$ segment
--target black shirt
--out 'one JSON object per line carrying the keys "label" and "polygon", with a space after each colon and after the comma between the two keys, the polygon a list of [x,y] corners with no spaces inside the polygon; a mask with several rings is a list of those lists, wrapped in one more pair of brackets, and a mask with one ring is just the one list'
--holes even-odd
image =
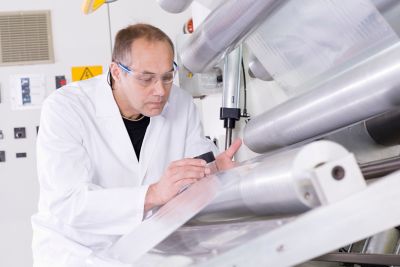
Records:
{"label": "black shirt", "polygon": [[150,120],[150,118],[145,116],[141,120],[137,121],[133,121],[123,118],[124,123],[132,143],[134,149],[138,160],[139,160],[141,147],[143,142],[147,127],[148,127]]}

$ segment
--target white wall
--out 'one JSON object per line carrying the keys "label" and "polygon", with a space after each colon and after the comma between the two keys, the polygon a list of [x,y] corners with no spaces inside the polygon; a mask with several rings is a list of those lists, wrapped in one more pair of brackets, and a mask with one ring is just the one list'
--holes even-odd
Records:
{"label": "white wall", "polygon": [[[0,140],[0,150],[5,150],[7,159],[6,163],[0,163],[0,266],[17,267],[32,266],[31,246],[31,233],[30,216],[36,211],[38,196],[38,185],[35,164],[35,152],[36,128],[39,124],[40,110],[18,111],[11,111],[9,88],[9,76],[15,74],[42,74],[46,76],[46,89],[48,94],[55,90],[55,75],[65,75],[70,82],[71,78],[71,67],[85,65],[102,65],[105,72],[111,56],[110,51],[107,12],[106,6],[101,7],[97,12],[87,16],[83,15],[81,11],[82,0],[57,1],[51,0],[32,1],[28,0],[1,0],[0,12],[9,11],[34,10],[51,10],[52,26],[55,60],[53,64],[0,67],[0,82],[1,92],[0,115],[0,129],[5,134],[5,139]],[[163,29],[174,40],[177,33],[181,31],[183,24],[190,16],[190,11],[177,15],[169,14],[161,9],[155,1],[121,0],[110,5],[112,31],[114,36],[119,28],[134,22],[144,22],[151,23]],[[27,127],[27,139],[13,139],[13,127]],[[27,152],[27,159],[17,159],[14,154],[18,152]]]}

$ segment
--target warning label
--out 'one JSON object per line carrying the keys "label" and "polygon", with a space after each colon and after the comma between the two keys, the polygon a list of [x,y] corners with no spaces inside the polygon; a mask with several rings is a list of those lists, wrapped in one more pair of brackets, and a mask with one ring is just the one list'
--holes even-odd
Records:
{"label": "warning label", "polygon": [[102,68],[102,66],[80,66],[78,67],[72,67],[72,81],[76,81],[88,79],[101,74],[103,73]]}

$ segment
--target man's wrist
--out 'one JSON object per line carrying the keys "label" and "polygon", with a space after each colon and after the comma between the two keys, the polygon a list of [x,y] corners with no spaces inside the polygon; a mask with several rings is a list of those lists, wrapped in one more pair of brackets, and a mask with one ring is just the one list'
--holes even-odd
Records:
{"label": "man's wrist", "polygon": [[159,205],[159,201],[157,201],[156,186],[156,184],[151,184],[148,188],[146,195],[144,204],[144,208],[145,212],[146,212]]}

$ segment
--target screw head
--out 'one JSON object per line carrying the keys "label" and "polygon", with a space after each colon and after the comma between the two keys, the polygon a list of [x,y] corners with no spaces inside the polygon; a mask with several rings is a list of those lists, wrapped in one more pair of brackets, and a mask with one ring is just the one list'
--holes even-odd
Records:
{"label": "screw head", "polygon": [[335,166],[332,170],[331,174],[334,179],[337,180],[341,180],[343,179],[345,175],[345,171],[343,167],[341,166]]}

